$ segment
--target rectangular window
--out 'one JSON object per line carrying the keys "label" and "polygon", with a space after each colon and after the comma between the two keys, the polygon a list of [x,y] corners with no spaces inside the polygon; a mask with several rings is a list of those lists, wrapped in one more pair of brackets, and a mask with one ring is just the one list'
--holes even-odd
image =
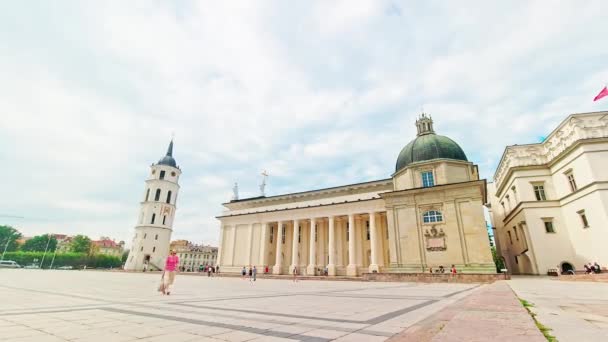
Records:
{"label": "rectangular window", "polygon": [[274,227],[271,227],[270,234],[270,241],[271,245],[273,243],[274,233]]}
{"label": "rectangular window", "polygon": [[537,201],[542,201],[546,200],[546,197],[544,188],[544,184],[535,184],[537,185],[533,185],[534,191],[536,198]]}
{"label": "rectangular window", "polygon": [[573,175],[572,171],[566,173],[566,176],[568,180],[570,187],[573,192],[577,190],[577,185]]}
{"label": "rectangular window", "polygon": [[282,244],[285,244],[286,233],[286,229],[284,224],[282,227],[282,237],[281,235]]}
{"label": "rectangular window", "polygon": [[512,235],[510,230],[509,229],[508,234],[510,242],[510,244],[513,244]]}
{"label": "rectangular window", "polygon": [[555,233],[555,230],[553,224],[553,218],[543,218],[544,225],[546,233]]}
{"label": "rectangular window", "polygon": [[519,235],[518,237],[517,227],[514,226],[513,229],[516,239],[516,241],[519,241]]}
{"label": "rectangular window", "polygon": [[516,265],[517,263],[518,265],[518,259],[517,255],[515,256],[514,257]]}
{"label": "rectangular window", "polygon": [[315,224],[315,228],[314,235],[315,233],[314,237],[314,241],[317,242],[318,236],[318,226],[319,225]]}
{"label": "rectangular window", "polygon": [[583,226],[583,228],[589,228],[589,224],[584,210],[581,210],[577,212],[579,215],[581,219]]}
{"label": "rectangular window", "polygon": [[302,242],[301,241],[301,235],[302,231],[301,226],[298,226],[298,243]]}
{"label": "rectangular window", "polygon": [[165,171],[163,170],[159,172],[161,173],[160,174],[159,179],[163,180],[165,176]]}
{"label": "rectangular window", "polygon": [[424,187],[430,187],[434,186],[434,181],[433,172],[431,171],[421,172],[423,188]]}
{"label": "rectangular window", "polygon": [[370,228],[369,221],[366,221],[366,239],[369,240],[370,240]]}

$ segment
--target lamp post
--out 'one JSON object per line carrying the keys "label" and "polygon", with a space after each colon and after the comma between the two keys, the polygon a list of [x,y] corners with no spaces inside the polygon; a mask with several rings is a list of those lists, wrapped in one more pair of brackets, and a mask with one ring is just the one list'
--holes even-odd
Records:
{"label": "lamp post", "polygon": [[48,239],[44,254],[40,265],[40,269],[43,269],[43,265],[46,254],[50,243],[51,239],[53,236],[52,234],[49,234],[49,239]]}
{"label": "lamp post", "polygon": [[7,249],[12,237],[14,236],[14,233],[12,231],[7,237],[7,241],[4,248],[2,255],[0,259],[0,261],[3,260],[4,260],[4,256],[7,250]]}

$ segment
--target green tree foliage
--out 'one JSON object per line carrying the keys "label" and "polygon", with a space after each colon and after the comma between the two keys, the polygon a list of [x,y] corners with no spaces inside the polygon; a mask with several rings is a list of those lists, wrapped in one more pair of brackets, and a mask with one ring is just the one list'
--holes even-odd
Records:
{"label": "green tree foliage", "polygon": [[504,261],[499,255],[498,257],[497,251],[495,246],[492,246],[491,249],[492,254],[495,265],[496,265],[497,271],[498,272],[505,268]]}
{"label": "green tree foliage", "polygon": [[129,250],[128,249],[123,252],[122,257],[121,259],[123,264],[126,262],[129,254]]}
{"label": "green tree foliage", "polygon": [[18,246],[17,241],[15,241],[22,237],[21,233],[16,229],[10,226],[6,225],[0,225],[0,255],[4,250],[6,246],[6,251],[13,251],[17,250]]}
{"label": "green tree foliage", "polygon": [[57,245],[57,241],[55,237],[48,234],[36,236],[28,240],[21,246],[21,250],[34,252],[35,251],[44,252],[48,245],[48,251],[53,252]]}
{"label": "green tree foliage", "polygon": [[[82,269],[85,265],[89,268],[118,268],[122,266],[121,258],[115,256],[103,255],[98,255],[90,256],[86,253],[57,253],[53,264],[53,268],[57,268],[63,266],[71,266],[77,269]],[[6,253],[5,260],[13,260],[22,266],[32,264],[36,258],[38,263],[40,263],[43,257],[44,252],[27,252],[20,251],[14,252]],[[41,267],[46,268],[50,267],[52,256],[47,253],[44,263]]]}
{"label": "green tree foliage", "polygon": [[83,253],[90,254],[91,246],[91,241],[89,237],[82,235],[76,235],[72,240],[70,248],[70,251],[74,253]]}

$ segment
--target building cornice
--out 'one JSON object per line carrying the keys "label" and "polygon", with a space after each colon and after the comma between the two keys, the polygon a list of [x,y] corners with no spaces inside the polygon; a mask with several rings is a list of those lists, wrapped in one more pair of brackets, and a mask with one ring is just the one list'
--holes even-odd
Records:
{"label": "building cornice", "polygon": [[497,193],[500,193],[504,187],[504,183],[510,177],[512,168],[523,166],[540,166],[544,165],[549,166],[563,158],[569,151],[583,143],[594,142],[608,138],[608,111],[587,113],[571,114],[556,127],[542,143],[507,146],[504,151],[494,175],[494,181],[496,184]]}
{"label": "building cornice", "polygon": [[265,206],[277,204],[276,202],[286,201],[293,202],[294,200],[298,201],[307,200],[320,196],[330,195],[334,196],[342,194],[347,194],[354,190],[367,190],[372,191],[377,188],[392,186],[393,182],[392,178],[385,179],[339,186],[286,194],[265,197],[263,196],[231,201],[223,204],[226,208],[232,210],[245,209],[252,206]]}
{"label": "building cornice", "polygon": [[392,191],[379,194],[380,197],[384,199],[387,198],[391,198],[407,194],[407,195],[411,195],[421,193],[431,192],[439,190],[446,190],[460,188],[467,185],[477,185],[481,186],[482,191],[483,203],[487,203],[487,183],[485,178],[480,180],[469,181],[463,182],[453,183],[437,185],[430,187],[424,187],[408,189]]}

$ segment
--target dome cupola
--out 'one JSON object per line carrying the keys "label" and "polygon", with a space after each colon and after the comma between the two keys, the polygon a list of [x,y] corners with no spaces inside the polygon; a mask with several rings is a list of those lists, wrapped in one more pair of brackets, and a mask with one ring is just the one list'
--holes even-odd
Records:
{"label": "dome cupola", "polygon": [[171,140],[166,154],[162,159],[161,158],[157,164],[158,165],[163,165],[170,166],[176,168],[177,168],[177,165],[175,160],[172,155],[173,149],[173,140]]}
{"label": "dome cupola", "polygon": [[396,162],[396,172],[397,172],[414,163],[438,159],[450,159],[455,160],[468,161],[464,152],[460,146],[454,141],[447,137],[435,134],[433,127],[433,122],[432,118],[424,113],[422,113],[419,119],[416,120],[417,133],[417,137],[406,145],[401,151]]}

